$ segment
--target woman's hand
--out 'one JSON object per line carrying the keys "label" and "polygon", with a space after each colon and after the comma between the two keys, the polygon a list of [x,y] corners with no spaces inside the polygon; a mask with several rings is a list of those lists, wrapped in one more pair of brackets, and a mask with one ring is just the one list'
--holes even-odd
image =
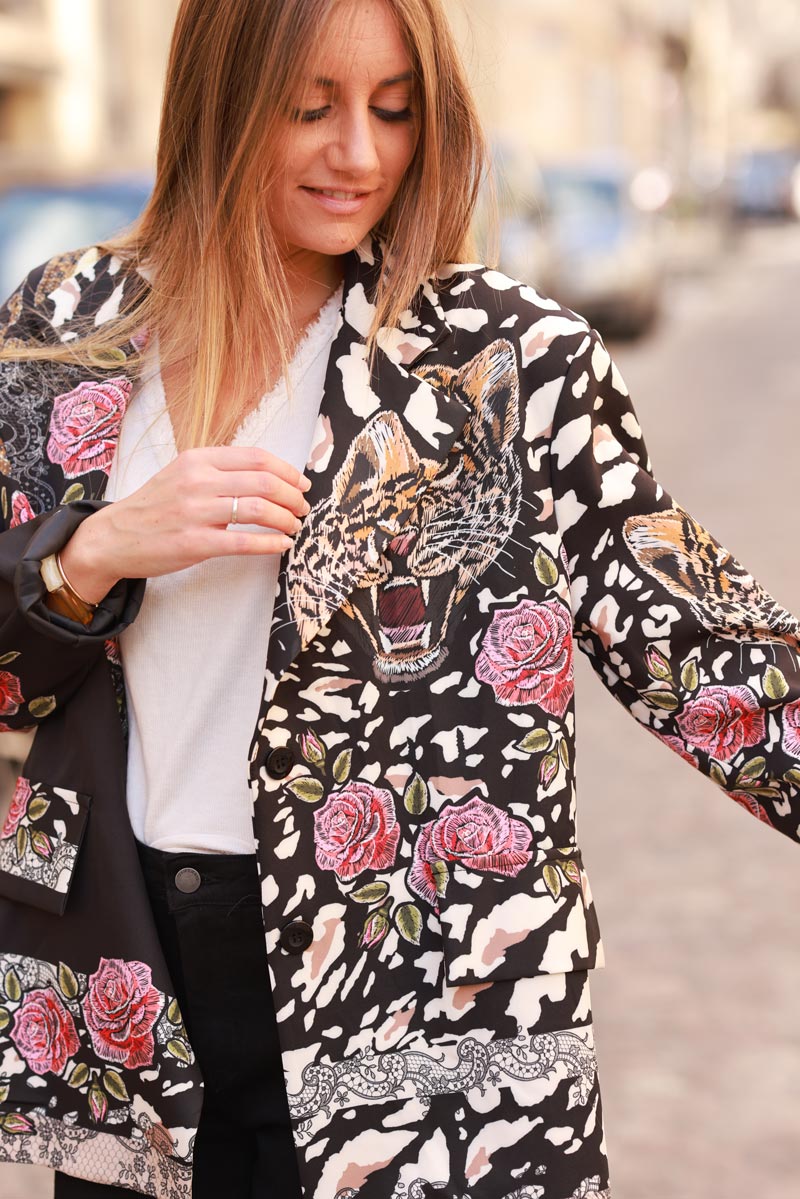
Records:
{"label": "woman's hand", "polygon": [[[65,573],[79,594],[91,604],[100,601],[120,578],[147,578],[177,571],[212,557],[233,554],[279,554],[289,547],[309,509],[303,493],[311,483],[294,467],[269,452],[256,447],[213,446],[186,450],[129,496],[100,509],[82,522],[60,553]],[[265,533],[226,528],[231,519],[233,496],[239,496],[237,523],[264,525]]]}

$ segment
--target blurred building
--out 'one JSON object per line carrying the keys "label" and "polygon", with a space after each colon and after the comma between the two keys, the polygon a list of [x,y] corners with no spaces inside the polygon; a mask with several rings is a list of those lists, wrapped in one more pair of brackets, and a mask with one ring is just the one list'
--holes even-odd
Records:
{"label": "blurred building", "polygon": [[163,72],[177,0],[15,0],[0,0],[0,183],[43,174],[60,175],[151,169],[158,122]]}
{"label": "blurred building", "polygon": [[679,184],[688,181],[708,187],[719,181],[732,148],[764,139],[766,129],[788,141],[800,137],[800,0],[631,0],[607,0],[593,5],[581,0],[445,0],[464,51],[476,94],[497,140],[544,161],[603,153],[623,154],[639,165],[657,162],[669,168]]}

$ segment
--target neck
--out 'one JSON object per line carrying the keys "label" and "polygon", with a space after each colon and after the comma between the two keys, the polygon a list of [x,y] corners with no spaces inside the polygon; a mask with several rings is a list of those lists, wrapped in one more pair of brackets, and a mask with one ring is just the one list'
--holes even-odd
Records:
{"label": "neck", "polygon": [[344,276],[344,257],[317,254],[310,251],[296,251],[286,256],[284,260],[290,302],[296,325],[303,326],[340,284]]}

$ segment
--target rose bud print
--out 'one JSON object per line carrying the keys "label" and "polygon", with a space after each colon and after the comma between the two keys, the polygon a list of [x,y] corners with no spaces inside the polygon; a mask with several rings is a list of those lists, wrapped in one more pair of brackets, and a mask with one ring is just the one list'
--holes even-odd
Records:
{"label": "rose bud print", "polygon": [[51,858],[53,851],[53,845],[51,840],[46,833],[40,830],[36,829],[30,832],[30,840],[33,851],[40,857],[46,860]]}
{"label": "rose bud print", "polygon": [[545,790],[549,786],[557,775],[559,764],[559,755],[555,752],[549,752],[542,760],[539,767],[539,782]]}
{"label": "rose bud print", "polygon": [[307,762],[319,768],[323,768],[325,763],[326,755],[325,747],[313,732],[308,731],[301,735],[300,743],[302,755]]}
{"label": "rose bud print", "polygon": [[364,782],[353,781],[341,789],[330,794],[323,807],[314,813],[316,857],[317,865],[322,869],[333,870],[341,880],[347,880],[365,870],[384,870],[394,863],[400,836],[400,830],[390,792]]}
{"label": "rose bud print", "polygon": [[573,650],[570,612],[557,598],[541,603],[523,600],[514,608],[495,611],[476,660],[475,673],[479,680],[491,685],[499,702],[508,706],[535,704],[552,715],[563,717],[574,691]]}
{"label": "rose bud print", "polygon": [[10,1036],[20,1054],[34,1073],[40,1075],[51,1072],[61,1075],[69,1058],[81,1048],[73,1019],[53,987],[28,992],[16,1013]]}
{"label": "rose bud print", "polygon": [[665,680],[670,679],[672,675],[670,664],[660,652],[653,646],[649,646],[646,653],[646,663],[648,671],[654,678]]}
{"label": "rose bud print", "polygon": [[89,1089],[88,1098],[90,1110],[93,1119],[97,1122],[105,1120],[108,1112],[108,1099],[99,1084],[94,1082]]}
{"label": "rose bud print", "polygon": [[359,947],[366,948],[372,948],[383,940],[390,927],[385,908],[381,907],[370,914],[365,921],[359,942]]}
{"label": "rose bud print", "polygon": [[688,702],[675,720],[686,743],[722,761],[730,761],[742,748],[756,745],[763,741],[766,735],[764,714],[758,704],[757,698],[749,687],[742,685],[734,687],[714,686],[702,688],[695,698]]}
{"label": "rose bud print", "polygon": [[108,470],[114,457],[120,426],[132,389],[131,380],[121,377],[100,383],[92,381],[82,382],[71,392],[56,397],[53,404],[47,448],[47,455],[53,463],[59,464],[68,479],[93,470]]}
{"label": "rose bud print", "polygon": [[11,1134],[28,1134],[34,1131],[35,1125],[31,1120],[17,1112],[8,1112],[0,1115],[0,1129]]}
{"label": "rose bud print", "polygon": [[165,998],[151,983],[151,969],[144,962],[101,958],[98,970],[89,977],[87,991],[82,1004],[85,1022],[90,1033],[94,1050],[98,1057],[132,1068],[150,1065],[154,1054],[154,1040],[152,1030]]}

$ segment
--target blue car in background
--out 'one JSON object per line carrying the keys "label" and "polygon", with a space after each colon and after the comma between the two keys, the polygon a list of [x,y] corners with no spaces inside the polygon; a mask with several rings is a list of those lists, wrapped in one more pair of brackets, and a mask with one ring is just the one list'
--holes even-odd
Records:
{"label": "blue car in background", "polygon": [[648,196],[648,173],[637,173],[626,162],[576,162],[543,165],[541,175],[549,216],[548,231],[553,253],[553,274],[546,282],[549,292],[562,303],[584,315],[604,333],[634,338],[648,332],[660,313],[665,270],[662,214]]}
{"label": "blue car in background", "polygon": [[0,304],[8,297],[32,268],[55,254],[90,245],[103,240],[127,226],[140,214],[151,193],[152,180],[133,178],[71,183],[42,183],[16,184],[0,190]]}

